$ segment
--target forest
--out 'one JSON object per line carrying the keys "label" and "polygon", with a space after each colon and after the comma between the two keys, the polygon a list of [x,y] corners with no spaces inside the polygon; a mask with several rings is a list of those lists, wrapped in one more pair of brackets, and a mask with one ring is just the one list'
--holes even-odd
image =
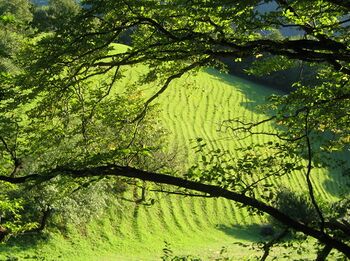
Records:
{"label": "forest", "polygon": [[41,1],[19,0],[0,0],[0,260],[318,260],[348,260],[350,256],[350,144],[350,0],[345,0],[200,0],[55,0]]}

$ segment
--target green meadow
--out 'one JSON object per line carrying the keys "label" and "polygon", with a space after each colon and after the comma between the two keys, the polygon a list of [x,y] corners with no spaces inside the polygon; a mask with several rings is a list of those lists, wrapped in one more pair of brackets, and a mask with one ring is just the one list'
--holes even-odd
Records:
{"label": "green meadow", "polygon": [[[161,260],[166,246],[176,255],[190,255],[200,257],[204,260],[221,260],[225,257],[232,257],[232,260],[255,260],[261,253],[254,244],[267,239],[259,234],[261,226],[267,222],[266,216],[252,215],[232,202],[218,198],[196,198],[148,192],[146,198],[155,200],[153,205],[139,204],[119,198],[112,199],[105,213],[85,227],[70,227],[67,235],[53,230],[33,240],[32,236],[28,235],[10,240],[7,245],[0,245],[0,260]],[[168,151],[178,154],[186,168],[195,162],[199,155],[195,154],[195,139],[202,138],[207,144],[208,149],[220,149],[229,151],[228,157],[239,157],[238,149],[253,143],[259,143],[269,141],[271,137],[263,135],[255,135],[242,139],[221,126],[224,120],[239,118],[250,123],[266,118],[259,106],[265,102],[268,96],[279,91],[222,73],[214,69],[207,69],[194,74],[187,74],[171,83],[169,87],[156,101],[160,110],[159,116],[161,124],[167,129],[169,140]],[[324,201],[334,201],[343,192],[342,187],[346,182],[339,169],[314,169],[312,176],[316,197]],[[273,184],[299,190],[305,186],[305,172],[301,171],[275,180],[269,180]],[[123,84],[132,83],[146,67],[139,66],[135,69],[126,69],[124,78],[118,83],[122,88]],[[142,89],[147,97],[156,91],[156,87],[143,85]],[[277,247],[271,255],[281,257],[286,250]],[[314,253],[308,252],[294,258],[314,258]],[[272,130],[273,126],[266,124],[259,127],[258,131]],[[131,191],[122,196],[127,199],[132,197]],[[311,242],[302,242],[306,246]]]}

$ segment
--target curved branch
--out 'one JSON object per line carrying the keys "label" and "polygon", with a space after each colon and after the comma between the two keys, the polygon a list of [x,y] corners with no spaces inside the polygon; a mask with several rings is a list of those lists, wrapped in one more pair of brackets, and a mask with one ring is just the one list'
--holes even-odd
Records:
{"label": "curved branch", "polygon": [[320,230],[324,232],[324,226],[325,220],[316,200],[314,195],[314,191],[311,179],[310,177],[312,168],[312,150],[311,146],[310,137],[309,138],[310,133],[308,123],[309,110],[307,110],[305,118],[305,135],[307,146],[308,157],[308,161],[306,177],[307,185],[308,185],[309,195],[311,199],[311,201],[320,219]]}
{"label": "curved branch", "polygon": [[26,182],[30,180],[39,180],[41,177],[41,175],[36,174],[32,174],[30,175],[19,177],[13,177],[5,176],[1,175],[0,177],[0,181],[2,181],[14,184],[21,184]]}
{"label": "curved branch", "polygon": [[143,107],[144,107],[140,114],[134,118],[131,122],[132,123],[142,120],[145,116],[148,108],[150,104],[166,90],[172,81],[184,75],[185,73],[190,71],[209,62],[211,58],[207,58],[194,63],[193,63],[186,67],[180,70],[178,73],[174,74],[167,78],[167,79],[161,88],[144,103]]}
{"label": "curved branch", "polygon": [[60,167],[53,170],[45,176],[35,174],[17,178],[12,178],[0,176],[0,180],[15,183],[23,183],[29,180],[35,180],[40,181],[52,179],[54,177],[61,175],[71,176],[72,178],[95,177],[115,176],[133,178],[139,179],[145,181],[149,181],[161,184],[171,185],[204,193],[213,197],[220,197],[240,203],[246,206],[249,206],[270,215],[282,223],[295,230],[317,239],[322,243],[338,250],[350,258],[350,246],[344,243],[336,238],[332,237],[324,232],[308,226],[297,221],[291,218],[277,209],[258,200],[236,192],[228,190],[218,186],[206,184],[164,174],[155,173],[134,168],[116,165],[110,165],[91,167],[83,169],[73,169],[64,167]]}
{"label": "curved branch", "polygon": [[350,11],[350,1],[348,0],[326,0],[326,1],[331,3],[335,5],[341,6],[341,7],[345,8]]}
{"label": "curved branch", "polygon": [[289,228],[285,229],[274,238],[269,241],[270,242],[264,243],[263,247],[264,253],[260,260],[261,261],[265,261],[268,256],[269,256],[271,247],[273,247],[273,245],[277,243],[281,240],[287,235],[289,231],[288,229]]}
{"label": "curved branch", "polygon": [[116,176],[133,178],[163,184],[171,185],[208,194],[213,197],[222,197],[259,210],[272,216],[282,223],[297,231],[303,232],[305,234],[315,238],[324,244],[329,245],[343,253],[350,258],[350,246],[327,234],[322,231],[313,228],[294,220],[287,215],[281,212],[275,208],[264,203],[256,199],[217,186],[196,182],[173,176],[140,170],[135,168],[115,165],[108,165],[104,166],[100,166],[83,169],[76,169],[60,168],[55,170],[58,174],[69,175],[75,178],[99,176]]}

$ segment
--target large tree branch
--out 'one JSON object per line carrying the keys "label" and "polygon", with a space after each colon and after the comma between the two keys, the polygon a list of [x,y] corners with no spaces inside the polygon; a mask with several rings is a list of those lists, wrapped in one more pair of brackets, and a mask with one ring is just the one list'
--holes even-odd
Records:
{"label": "large tree branch", "polygon": [[29,181],[30,180],[38,180],[43,176],[36,174],[32,174],[30,175],[19,177],[13,177],[5,176],[1,175],[0,177],[0,181],[2,181],[14,184],[21,184]]}
{"label": "large tree branch", "polygon": [[292,219],[287,215],[272,207],[256,199],[216,186],[192,181],[181,178],[168,175],[155,173],[129,167],[113,165],[93,167],[83,169],[79,169],[61,168],[54,170],[58,173],[65,175],[69,175],[75,178],[99,176],[113,176],[135,178],[146,181],[149,181],[157,183],[171,185],[208,194],[213,197],[222,197],[254,208],[270,215],[289,227],[317,239],[324,244],[336,249],[340,251],[350,258],[350,246],[327,234],[322,231],[313,228]]}
{"label": "large tree branch", "polygon": [[[151,47],[152,51],[157,46],[161,48],[165,44],[171,45],[190,41],[204,46],[211,45],[209,49],[199,50],[198,55],[203,54],[212,54],[235,57],[246,57],[257,53],[268,52],[274,55],[284,55],[290,58],[307,61],[322,62],[330,63],[333,67],[340,61],[350,62],[350,53],[345,43],[317,34],[315,39],[302,39],[294,40],[288,39],[280,40],[262,39],[245,42],[241,42],[241,39],[236,39],[225,36],[219,39],[212,38],[212,35],[199,32],[194,32],[188,29],[184,30],[182,34],[178,35],[174,35],[172,31],[166,29],[162,24],[151,18],[143,17],[139,17],[137,21],[131,24],[134,26],[145,24],[155,29],[166,38],[165,42],[153,43],[145,43],[143,50],[139,50],[135,52],[131,52],[132,57],[124,57],[127,59],[118,59],[112,62],[100,61],[93,65],[108,66],[114,63],[117,65],[132,64],[145,61],[149,59],[162,60],[163,55],[168,60],[177,59],[180,54],[180,50],[172,54],[170,50],[166,50],[163,54],[160,49],[147,54],[147,50]],[[350,74],[347,69],[343,65],[342,69],[344,73]],[[309,31],[315,30],[309,25],[306,27]],[[196,51],[192,50],[192,55],[196,55]],[[137,56],[138,59],[129,59]],[[187,53],[184,57],[188,57]],[[121,57],[124,55],[118,55]]]}
{"label": "large tree branch", "polygon": [[332,4],[340,6],[349,10],[350,12],[350,1],[348,0],[325,0],[328,2],[332,3]]}
{"label": "large tree branch", "polygon": [[313,228],[294,220],[287,215],[281,212],[277,209],[258,200],[239,193],[222,188],[218,186],[206,184],[188,180],[178,177],[146,171],[130,167],[114,165],[107,165],[103,166],[92,167],[81,169],[76,169],[63,167],[57,168],[45,176],[43,176],[36,174],[15,178],[0,176],[0,180],[12,183],[23,183],[29,180],[38,180],[36,181],[48,180],[56,176],[63,175],[70,176],[73,178],[96,177],[112,176],[134,178],[145,181],[149,181],[161,184],[171,185],[204,193],[212,197],[222,197],[254,208],[270,215],[287,226],[295,230],[317,239],[324,244],[336,249],[343,253],[350,258],[350,246],[340,241],[336,238],[330,236],[322,231]]}
{"label": "large tree branch", "polygon": [[325,222],[325,228],[332,229],[330,230],[342,232],[346,237],[350,237],[350,227],[348,223],[344,222],[344,220],[330,220]]}

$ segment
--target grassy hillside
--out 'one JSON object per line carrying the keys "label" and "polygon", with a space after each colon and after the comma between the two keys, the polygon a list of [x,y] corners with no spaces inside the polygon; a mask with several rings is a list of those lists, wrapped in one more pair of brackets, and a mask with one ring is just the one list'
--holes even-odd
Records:
{"label": "grassy hillside", "polygon": [[[264,135],[255,135],[242,140],[236,137],[230,132],[223,129],[220,132],[220,125],[224,120],[238,118],[247,122],[254,122],[268,117],[260,113],[262,109],[258,107],[265,102],[266,97],[277,91],[242,79],[234,76],[223,74],[215,70],[210,69],[204,72],[200,72],[196,77],[185,77],[179,81],[165,92],[160,101],[163,111],[162,117],[167,128],[171,130],[174,147],[178,147],[180,151],[186,151],[191,159],[193,155],[193,144],[193,140],[198,137],[205,139],[211,148],[217,148],[228,149],[232,157],[237,156],[237,148],[244,147],[252,143],[259,143],[269,141],[271,137]],[[342,192],[341,187],[345,180],[341,173],[341,169],[327,170],[318,168],[313,170],[312,176],[316,187],[316,192],[322,199],[332,200]],[[280,182],[286,186],[295,189],[305,186],[305,171],[295,173],[289,177],[282,178]],[[259,127],[256,131],[267,132],[274,128],[270,125],[266,124]]]}
{"label": "grassy hillside", "polygon": [[[222,246],[227,248],[227,255],[234,256],[234,260],[250,260],[259,252],[250,248],[245,248],[237,243],[249,244],[263,240],[259,233],[259,224],[264,223],[266,218],[258,216],[249,216],[246,211],[223,199],[209,199],[191,198],[171,195],[147,193],[147,198],[155,199],[154,205],[142,205],[116,198],[111,200],[107,213],[85,227],[71,227],[67,237],[58,232],[43,236],[43,238],[35,241],[30,236],[17,240],[12,240],[8,246],[0,246],[0,260],[5,260],[9,257],[17,257],[21,259],[44,260],[159,260],[167,241],[174,253],[185,255],[198,255],[207,260],[218,258]],[[230,133],[218,131],[219,127],[223,120],[239,117],[249,121],[262,120],[258,105],[264,103],[265,97],[273,93],[273,90],[230,75],[222,74],[215,70],[209,69],[194,75],[186,75],[172,83],[169,88],[157,101],[162,110],[160,117],[164,125],[168,129],[171,149],[182,155],[188,166],[197,159],[192,148],[193,140],[199,137],[205,139],[210,148],[220,148],[229,150],[231,158],[237,155],[236,149],[254,142],[268,141],[268,136],[254,136],[243,140],[235,139]],[[342,192],[341,187],[345,182],[339,170],[326,171],[318,169],[312,174],[317,196],[327,200],[333,200]],[[271,182],[298,189],[305,183],[304,173],[300,172],[279,180],[272,180]],[[135,79],[135,69],[127,71],[121,86]],[[151,93],[154,89],[144,86],[145,93]],[[132,198],[132,191],[125,193],[124,198]],[[277,249],[273,254],[280,255],[285,249]],[[265,131],[273,127],[267,125],[262,127]],[[138,67],[139,71],[145,70],[145,67]],[[300,257],[307,258],[304,253]]]}

